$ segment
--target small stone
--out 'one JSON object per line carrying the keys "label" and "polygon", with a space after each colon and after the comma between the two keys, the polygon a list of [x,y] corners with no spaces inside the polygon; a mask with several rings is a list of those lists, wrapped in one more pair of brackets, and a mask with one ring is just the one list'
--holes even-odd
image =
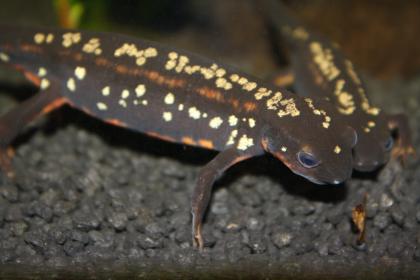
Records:
{"label": "small stone", "polygon": [[9,208],[6,209],[6,213],[5,214],[4,219],[9,222],[14,222],[22,220],[23,216],[22,214],[21,205],[17,204],[11,204]]}
{"label": "small stone", "polygon": [[390,218],[388,214],[383,212],[379,212],[374,218],[373,222],[374,226],[381,230],[381,231],[385,230],[388,225],[390,224]]}
{"label": "small stone", "polygon": [[401,209],[397,204],[394,204],[390,209],[391,216],[393,220],[397,225],[402,226],[403,226],[404,222],[404,214]]}
{"label": "small stone", "polygon": [[79,242],[85,245],[89,242],[89,237],[86,233],[81,231],[73,230],[70,235],[71,239],[71,240]]}
{"label": "small stone", "polygon": [[19,193],[17,187],[16,187],[12,185],[2,185],[4,186],[0,186],[0,195],[10,202],[17,202],[18,200],[18,195]]}
{"label": "small stone", "polygon": [[85,231],[88,231],[96,229],[101,225],[101,222],[94,213],[88,213],[81,211],[76,213],[73,216],[73,223],[75,228]]}
{"label": "small stone", "polygon": [[382,209],[386,209],[390,207],[394,204],[394,200],[386,193],[383,193],[380,198],[380,206]]}
{"label": "small stone", "polygon": [[145,234],[155,240],[156,240],[163,236],[164,231],[161,226],[157,223],[154,222],[147,225],[146,224],[145,230]]}
{"label": "small stone", "polygon": [[125,229],[127,225],[128,219],[126,214],[121,212],[113,212],[109,215],[108,216],[108,222],[117,230],[121,231]]}
{"label": "small stone", "polygon": [[287,232],[275,232],[271,237],[271,239],[273,243],[276,247],[280,249],[290,244],[293,238],[293,236],[291,233]]}
{"label": "small stone", "polygon": [[314,205],[311,203],[305,200],[300,200],[299,202],[295,202],[297,203],[292,207],[291,212],[295,214],[295,215],[299,215],[306,216],[311,214],[314,213],[315,209]]}
{"label": "small stone", "polygon": [[405,242],[402,239],[395,236],[392,238],[392,242],[389,242],[388,245],[387,249],[391,257],[395,257],[396,258],[400,257],[402,253],[406,246]]}
{"label": "small stone", "polygon": [[160,241],[153,240],[153,239],[143,234],[138,234],[137,238],[137,242],[140,247],[145,250],[150,249],[160,248],[162,246],[162,242]]}
{"label": "small stone", "polygon": [[255,231],[261,231],[264,227],[264,223],[263,221],[258,219],[254,217],[252,217],[247,220],[247,225],[248,230]]}
{"label": "small stone", "polygon": [[112,231],[99,231],[93,230],[88,233],[89,237],[93,242],[94,245],[107,248],[113,246],[115,237],[115,233]]}
{"label": "small stone", "polygon": [[84,248],[84,245],[80,242],[68,240],[65,244],[64,243],[63,249],[68,256],[73,257],[78,253],[82,252]]}
{"label": "small stone", "polygon": [[57,244],[62,245],[66,242],[70,234],[69,231],[62,227],[57,226],[52,228],[51,228],[49,232],[50,237],[54,240]]}
{"label": "small stone", "polygon": [[18,222],[17,222],[10,224],[10,229],[14,236],[21,236],[25,233],[28,228],[28,226],[25,222],[21,221],[20,221]]}
{"label": "small stone", "polygon": [[48,245],[48,239],[46,235],[41,230],[37,229],[37,230],[30,231],[26,233],[25,232],[24,239],[25,241],[32,246],[35,250],[44,251],[45,251]]}

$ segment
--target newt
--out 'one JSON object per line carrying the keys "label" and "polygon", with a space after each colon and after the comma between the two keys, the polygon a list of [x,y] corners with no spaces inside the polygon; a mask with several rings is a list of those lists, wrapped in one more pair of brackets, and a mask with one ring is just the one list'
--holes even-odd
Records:
{"label": "newt", "polygon": [[6,151],[13,140],[24,127],[35,118],[67,105],[80,110],[107,123],[136,131],[166,141],[213,150],[220,152],[200,171],[192,197],[191,211],[193,244],[201,249],[204,245],[202,235],[202,220],[210,198],[213,184],[230,166],[247,159],[267,153],[282,161],[291,171],[317,184],[340,184],[352,175],[352,149],[357,140],[355,131],[342,121],[332,105],[323,100],[314,98],[303,98],[223,64],[186,51],[179,50],[153,42],[120,34],[86,31],[0,26],[0,61],[20,71],[39,88],[39,92],[0,117],[0,154],[2,170],[12,175],[11,160]]}
{"label": "newt", "polygon": [[286,6],[279,1],[273,0],[256,1],[256,4],[262,6],[261,12],[275,30],[275,40],[284,44],[290,60],[290,69],[285,71],[274,81],[277,85],[286,86],[293,83],[293,88],[299,96],[325,98],[334,104],[338,114],[342,115],[347,123],[356,130],[358,137],[357,144],[354,149],[354,168],[359,171],[372,171],[385,164],[389,159],[393,147],[392,155],[404,162],[409,155],[415,153],[411,140],[411,134],[407,117],[403,114],[397,114],[391,115],[372,105],[367,96],[366,86],[352,62],[345,56],[338,45],[303,25],[297,18],[292,15]]}

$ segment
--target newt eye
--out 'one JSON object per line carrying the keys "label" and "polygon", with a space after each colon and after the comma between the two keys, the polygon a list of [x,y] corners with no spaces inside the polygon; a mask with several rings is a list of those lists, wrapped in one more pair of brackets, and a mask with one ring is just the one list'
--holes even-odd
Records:
{"label": "newt eye", "polygon": [[394,142],[394,140],[392,136],[390,137],[389,137],[385,143],[384,147],[386,151],[390,151],[392,149]]}
{"label": "newt eye", "polygon": [[318,164],[319,166],[320,161],[317,159],[311,154],[301,151],[299,153],[298,151],[297,157],[300,164],[306,168],[312,168],[317,166]]}

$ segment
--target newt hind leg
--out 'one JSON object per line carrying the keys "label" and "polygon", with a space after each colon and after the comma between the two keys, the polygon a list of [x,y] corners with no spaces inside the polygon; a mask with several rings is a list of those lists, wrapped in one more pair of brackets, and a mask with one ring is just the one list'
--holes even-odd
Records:
{"label": "newt hind leg", "polygon": [[50,87],[42,91],[28,99],[0,117],[0,168],[3,172],[3,173],[9,177],[14,177],[14,173],[11,164],[11,158],[13,154],[12,150],[9,146],[23,128],[33,120],[42,115],[46,114],[55,109],[65,104],[66,103],[66,99],[58,94],[56,89],[54,87]]}

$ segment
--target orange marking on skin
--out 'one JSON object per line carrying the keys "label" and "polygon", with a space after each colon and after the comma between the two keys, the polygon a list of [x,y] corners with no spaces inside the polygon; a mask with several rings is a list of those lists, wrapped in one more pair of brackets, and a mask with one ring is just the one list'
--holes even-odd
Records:
{"label": "orange marking on skin", "polygon": [[27,71],[23,70],[23,75],[24,73],[25,78],[35,85],[35,86],[40,87],[41,81],[41,79],[39,77],[32,73]]}
{"label": "orange marking on skin", "polygon": [[152,71],[144,70],[144,75],[149,79],[161,85],[163,84],[168,86],[170,88],[181,88],[185,86],[186,82],[185,80],[179,79],[174,79],[168,78],[164,76],[159,74],[160,73],[156,71]]}
{"label": "orange marking on skin", "polygon": [[234,108],[238,108],[239,106],[239,100],[232,98],[231,97],[228,101]]}
{"label": "orange marking on skin", "polygon": [[196,90],[200,95],[205,97],[211,100],[214,100],[218,102],[224,103],[225,101],[224,97],[223,96],[220,91],[211,89],[212,88],[205,87],[201,87]]}
{"label": "orange marking on skin", "polygon": [[196,145],[196,142],[190,137],[184,137],[181,139],[182,143],[189,145]]}
{"label": "orange marking on skin", "polygon": [[212,141],[210,140],[204,139],[200,139],[198,142],[198,144],[202,147],[210,149],[214,149],[214,145]]}
{"label": "orange marking on skin", "polygon": [[116,126],[123,127],[127,127],[127,124],[117,119],[105,119],[104,121],[109,124]]}
{"label": "orange marking on skin", "polygon": [[73,57],[75,59],[73,60],[80,61],[83,59],[83,55],[80,53],[75,53]]}
{"label": "orange marking on skin", "polygon": [[117,72],[124,75],[139,76],[145,77],[151,81],[156,83],[159,85],[165,85],[171,88],[181,88],[185,87],[186,81],[182,79],[169,78],[169,77],[162,75],[156,71],[147,70],[143,68],[130,68],[124,65],[120,64],[117,65],[102,57],[95,59],[95,63],[100,66],[112,68]]}
{"label": "orange marking on skin", "polygon": [[173,138],[169,136],[162,135],[155,132],[146,132],[145,134],[149,136],[153,137],[166,141],[172,142],[176,142],[177,141]]}
{"label": "orange marking on skin", "polygon": [[40,47],[35,45],[29,44],[23,44],[21,45],[20,46],[20,47],[23,52],[36,53],[40,54],[43,53],[43,49]]}
{"label": "orange marking on skin", "polygon": [[62,106],[67,103],[67,99],[63,97],[61,97],[54,100],[46,106],[44,108],[41,112],[41,115],[46,114],[47,114],[57,108]]}
{"label": "orange marking on skin", "polygon": [[127,74],[128,72],[128,68],[126,66],[122,65],[117,65],[115,68],[116,72],[123,74]]}
{"label": "orange marking on skin", "polygon": [[257,107],[256,103],[252,102],[245,102],[244,105],[245,110],[248,112],[255,111],[256,107]]}
{"label": "orange marking on skin", "polygon": [[108,61],[107,60],[107,59],[100,57],[101,58],[96,58],[95,60],[95,64],[99,66],[106,66]]}
{"label": "orange marking on skin", "polygon": [[274,82],[275,85],[281,87],[285,87],[289,86],[294,83],[294,78],[295,78],[293,74],[291,73],[290,73],[283,75],[277,75],[279,76],[275,77]]}

